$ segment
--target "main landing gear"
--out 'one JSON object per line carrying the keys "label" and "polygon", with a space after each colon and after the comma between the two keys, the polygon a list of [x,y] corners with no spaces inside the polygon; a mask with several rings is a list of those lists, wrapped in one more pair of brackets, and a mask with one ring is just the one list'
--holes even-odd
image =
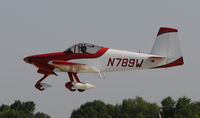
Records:
{"label": "main landing gear", "polygon": [[[67,82],[65,85],[65,87],[71,91],[74,91],[79,90],[77,91],[82,92],[88,89],[94,88],[95,86],[88,83],[86,83],[80,82],[79,77],[78,79],[77,73],[68,72],[69,78],[70,78],[70,82]],[[76,82],[74,81],[73,76],[75,78]]]}
{"label": "main landing gear", "polygon": [[[77,73],[68,72],[68,75],[70,79],[70,82],[67,82],[65,85],[66,88],[73,92],[77,90],[80,92],[86,91],[84,90],[86,89],[82,89],[80,88],[78,89],[74,86],[78,83],[81,83],[77,75]],[[73,75],[76,81],[75,83],[73,77]],[[83,82],[82,84],[84,84]]]}
{"label": "main landing gear", "polygon": [[[70,82],[67,82],[65,85],[66,88],[73,92],[74,91],[79,90],[77,91],[82,92],[88,89],[90,89],[96,87],[88,83],[84,83],[80,82],[79,77],[78,79],[77,73],[68,72],[68,75],[70,79]],[[40,80],[36,82],[35,87],[37,89],[41,91],[46,90],[44,89],[48,88],[52,86],[45,83],[40,83],[47,77],[48,77],[49,74],[44,74],[44,75]],[[74,80],[75,77],[75,82]]]}

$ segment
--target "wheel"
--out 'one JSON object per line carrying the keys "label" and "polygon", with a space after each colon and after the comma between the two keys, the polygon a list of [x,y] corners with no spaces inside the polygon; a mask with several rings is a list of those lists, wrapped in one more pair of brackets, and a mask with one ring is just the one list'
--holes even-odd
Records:
{"label": "wheel", "polygon": [[72,82],[67,82],[65,85],[66,88],[73,92],[74,91],[76,91],[76,89],[72,89],[73,85],[72,86]]}
{"label": "wheel", "polygon": [[72,92],[76,91],[76,89],[68,89]]}
{"label": "wheel", "polygon": [[45,88],[40,88],[42,87],[40,83],[36,83],[35,86],[35,88],[41,91],[45,90],[43,89]]}
{"label": "wheel", "polygon": [[42,88],[38,89],[38,90],[43,91],[46,89],[40,89]]}
{"label": "wheel", "polygon": [[86,90],[82,89],[78,89],[79,92],[84,92]]}

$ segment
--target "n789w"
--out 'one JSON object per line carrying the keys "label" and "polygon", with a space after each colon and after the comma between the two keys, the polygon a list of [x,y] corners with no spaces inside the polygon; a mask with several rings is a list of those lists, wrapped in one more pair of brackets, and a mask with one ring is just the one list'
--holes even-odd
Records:
{"label": "n789w", "polygon": [[107,66],[111,66],[120,67],[118,66],[125,67],[141,67],[143,63],[144,59],[138,60],[140,59],[135,59],[121,58],[109,58],[108,61]]}

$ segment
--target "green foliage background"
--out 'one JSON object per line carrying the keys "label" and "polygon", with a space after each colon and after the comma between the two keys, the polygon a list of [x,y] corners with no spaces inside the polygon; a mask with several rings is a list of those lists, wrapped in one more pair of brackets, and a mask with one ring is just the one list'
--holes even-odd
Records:
{"label": "green foliage background", "polygon": [[140,97],[136,97],[135,99],[127,99],[123,100],[121,104],[112,105],[110,104],[106,104],[102,101],[96,100],[92,102],[88,102],[82,105],[71,113],[71,118],[159,118],[159,114],[164,118],[200,118],[200,102],[191,102],[191,99],[186,97],[182,97],[180,98],[176,101],[169,97],[164,98],[161,103],[162,106],[160,107],[155,103],[151,103],[144,100]]}
{"label": "green foliage background", "polygon": [[[95,100],[92,102],[88,102],[82,105],[71,113],[71,118],[159,118],[159,114],[164,118],[200,118],[200,102],[192,102],[190,98],[184,97],[179,98],[177,101],[173,100],[172,97],[168,97],[164,98],[161,102],[161,107],[159,106],[155,103],[151,103],[144,100],[140,97],[136,97],[135,99],[124,99],[121,104],[111,105],[113,104],[106,104],[103,102],[99,100]],[[50,118],[50,116],[44,113],[40,112],[34,113],[35,109],[35,103],[31,101],[26,102],[22,102],[18,100],[9,106],[4,104],[0,106],[0,118]]]}
{"label": "green foliage background", "polygon": [[48,116],[48,115],[41,112],[38,112],[34,114],[35,107],[35,103],[30,101],[28,102],[22,102],[18,100],[16,101],[11,105],[9,107],[8,105],[4,105],[4,104],[0,106],[0,118],[50,118],[50,116]]}

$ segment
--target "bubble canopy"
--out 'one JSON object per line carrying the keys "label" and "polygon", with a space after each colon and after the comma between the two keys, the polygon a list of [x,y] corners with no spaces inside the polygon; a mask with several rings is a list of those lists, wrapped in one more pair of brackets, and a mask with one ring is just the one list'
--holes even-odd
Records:
{"label": "bubble canopy", "polygon": [[73,53],[89,53],[94,54],[98,52],[102,47],[103,46],[98,46],[93,44],[87,43],[78,43],[80,44],[76,44],[66,49],[64,52],[68,54]]}

